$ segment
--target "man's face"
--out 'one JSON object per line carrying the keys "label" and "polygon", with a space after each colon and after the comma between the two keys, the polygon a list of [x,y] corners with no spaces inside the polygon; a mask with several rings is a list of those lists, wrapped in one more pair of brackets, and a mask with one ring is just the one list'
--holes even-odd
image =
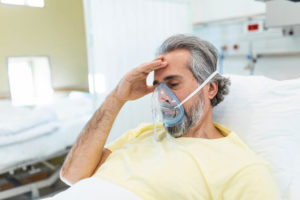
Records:
{"label": "man's face", "polygon": [[[168,62],[168,67],[160,69],[154,72],[154,80],[153,84],[157,85],[163,82],[170,88],[180,101],[182,101],[196,89],[199,85],[197,81],[188,67],[191,58],[191,54],[188,50],[181,49],[172,51],[163,55],[163,60]],[[186,114],[187,118],[190,118],[190,122],[185,122],[191,125],[191,123],[197,123],[201,119],[196,119],[194,115],[200,115],[203,111],[203,106],[205,103],[200,96],[202,97],[202,91],[195,95],[189,100],[183,104]],[[174,133],[176,138],[180,136],[184,133]],[[201,109],[196,112],[198,113],[193,112],[196,108]],[[197,121],[191,122],[192,118]],[[172,129],[169,130],[172,131]]]}

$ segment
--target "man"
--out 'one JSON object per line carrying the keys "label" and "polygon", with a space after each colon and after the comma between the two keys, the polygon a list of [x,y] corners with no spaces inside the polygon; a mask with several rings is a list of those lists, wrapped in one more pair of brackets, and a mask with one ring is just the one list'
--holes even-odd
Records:
{"label": "man", "polygon": [[[217,65],[217,52],[212,45],[193,36],[177,35],[169,38],[160,46],[158,58],[151,62],[143,64],[126,74],[119,84],[110,94],[85,127],[66,159],[61,171],[61,178],[71,185],[75,184],[71,189],[79,185],[85,185],[79,194],[88,194],[96,184],[97,190],[93,197],[111,199],[118,199],[113,195],[122,194],[122,199],[173,199],[200,199],[257,200],[274,200],[280,197],[268,165],[245,145],[235,133],[213,122],[212,115],[212,108],[222,101],[228,90],[229,80],[215,73]],[[128,101],[135,100],[155,91],[156,97],[153,101],[158,105],[158,109],[162,114],[163,125],[159,124],[155,127],[151,124],[142,125],[135,129],[129,131],[105,148],[104,146],[114,121],[123,105]],[[147,86],[146,81],[148,74],[154,70],[154,81],[153,86]],[[176,104],[172,107],[172,102]]]}

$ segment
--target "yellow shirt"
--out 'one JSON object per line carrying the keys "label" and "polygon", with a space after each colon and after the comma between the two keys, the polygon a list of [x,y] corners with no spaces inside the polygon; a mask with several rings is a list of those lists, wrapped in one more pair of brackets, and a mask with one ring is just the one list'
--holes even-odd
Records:
{"label": "yellow shirt", "polygon": [[208,200],[212,199],[217,200],[275,200],[280,199],[278,190],[268,164],[260,158],[244,144],[240,138],[233,132],[217,124],[213,124],[224,134],[225,138],[209,139],[185,137],[174,138],[165,132],[162,125],[159,125],[155,135],[152,124],[143,124],[137,128],[129,131],[107,147],[112,152],[105,162],[96,172],[93,176],[112,182],[133,192],[143,199],[151,200],[155,199],[166,200],[188,199],[203,200]]}

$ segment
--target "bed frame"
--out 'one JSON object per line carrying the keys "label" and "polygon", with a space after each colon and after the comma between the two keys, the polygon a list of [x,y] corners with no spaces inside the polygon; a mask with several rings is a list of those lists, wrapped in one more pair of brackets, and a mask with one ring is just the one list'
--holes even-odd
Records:
{"label": "bed frame", "polygon": [[39,199],[40,195],[39,189],[46,187],[52,186],[59,181],[59,174],[62,163],[53,164],[49,161],[56,158],[63,157],[69,152],[70,147],[49,156],[45,157],[41,159],[27,161],[14,165],[13,167],[7,168],[0,174],[0,181],[2,181],[2,185],[0,185],[0,199],[4,199],[9,198],[26,193],[31,192],[31,199]]}

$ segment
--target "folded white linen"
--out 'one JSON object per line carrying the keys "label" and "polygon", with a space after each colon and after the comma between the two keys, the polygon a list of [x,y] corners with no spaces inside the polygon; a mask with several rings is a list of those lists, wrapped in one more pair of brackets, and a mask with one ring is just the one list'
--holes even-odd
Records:
{"label": "folded white linen", "polygon": [[[28,140],[22,141],[8,145],[0,146],[0,172],[8,169],[28,161],[38,160],[42,160],[46,157],[54,154],[66,149],[66,147],[71,146],[76,140],[81,131],[86,123],[91,117],[91,114],[92,113],[78,117],[76,116],[69,120],[64,121],[60,121],[59,128],[55,131],[48,134],[44,134],[38,137],[32,138]],[[2,141],[2,137],[0,140]]]}
{"label": "folded white linen", "polygon": [[59,123],[56,121],[52,122],[51,122],[44,124],[42,124],[38,126],[36,126],[30,129],[26,129],[26,130],[21,132],[18,134],[12,134],[0,135],[0,146],[8,145],[20,142],[23,142],[30,139],[55,131],[59,128]]}
{"label": "folded white linen", "polygon": [[[49,122],[55,121],[57,120],[57,116],[54,109],[53,109],[46,107],[40,107],[35,109],[30,112],[25,112],[24,114],[24,111],[19,109],[20,108],[15,108],[15,112],[11,113],[10,111],[6,113],[7,117],[5,118],[3,117],[0,122],[0,136],[7,136],[22,133],[26,131],[36,127],[42,124],[45,124]],[[19,115],[18,111],[20,111]]]}

